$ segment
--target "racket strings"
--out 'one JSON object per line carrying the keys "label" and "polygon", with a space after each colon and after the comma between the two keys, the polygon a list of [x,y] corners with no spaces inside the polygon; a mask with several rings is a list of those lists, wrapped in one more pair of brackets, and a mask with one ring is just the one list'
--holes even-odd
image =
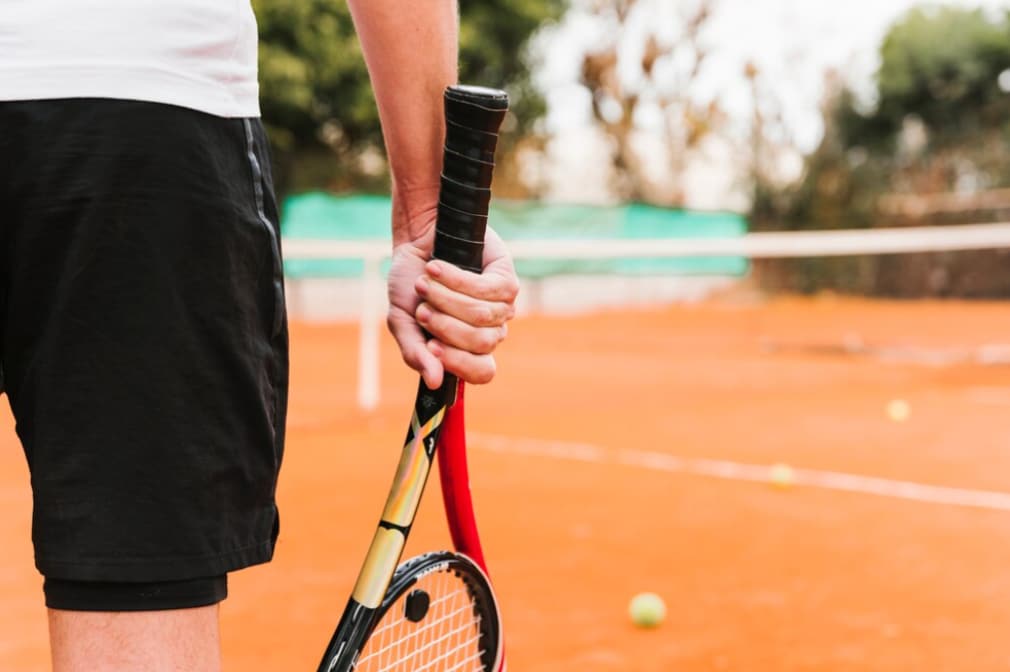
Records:
{"label": "racket strings", "polygon": [[474,607],[472,595],[466,584],[452,572],[438,571],[420,578],[410,592],[421,590],[431,596],[427,613],[416,623],[406,617],[405,596],[392,605],[371,635],[354,668],[358,672],[484,672],[481,619]]}
{"label": "racket strings", "polygon": [[[419,648],[410,651],[408,657],[422,656],[427,651],[436,647],[444,645],[450,645],[458,639],[464,636],[473,626],[469,623],[463,623],[458,627],[445,633],[425,643]],[[406,645],[411,643],[404,639],[394,639],[394,641],[375,652],[377,656],[387,653],[396,646]],[[420,628],[418,631],[411,636],[411,639],[420,639]],[[447,618],[453,618],[457,614],[450,614]],[[390,630],[392,626],[388,626],[385,631]],[[476,624],[479,628],[479,618]]]}

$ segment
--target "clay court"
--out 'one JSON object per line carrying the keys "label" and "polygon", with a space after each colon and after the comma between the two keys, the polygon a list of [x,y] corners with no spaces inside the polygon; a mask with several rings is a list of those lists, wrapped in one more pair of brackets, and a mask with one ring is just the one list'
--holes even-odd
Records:
{"label": "clay court", "polygon": [[[495,384],[468,394],[473,487],[488,557],[503,605],[511,670],[522,671],[874,670],[986,671],[1010,668],[1010,345],[1010,311],[1004,303],[899,303],[821,298],[717,303],[575,317],[522,317],[513,324]],[[293,363],[289,440],[281,484],[282,532],[275,563],[235,575],[222,615],[226,670],[313,670],[342,609],[372,532],[400,449],[415,384],[385,337],[382,347],[382,404],[366,414],[355,407],[356,326],[298,324],[292,324]],[[30,546],[30,498],[27,470],[5,403],[0,423],[0,600],[0,670],[48,670],[45,615]],[[632,627],[626,611],[630,597],[643,589],[663,594],[670,611],[664,625],[650,632]],[[428,495],[410,547],[420,551],[448,543],[437,496]],[[796,483],[774,488],[765,477],[776,462],[793,466]],[[884,408],[893,399],[907,400],[912,412],[903,423],[890,418]]]}

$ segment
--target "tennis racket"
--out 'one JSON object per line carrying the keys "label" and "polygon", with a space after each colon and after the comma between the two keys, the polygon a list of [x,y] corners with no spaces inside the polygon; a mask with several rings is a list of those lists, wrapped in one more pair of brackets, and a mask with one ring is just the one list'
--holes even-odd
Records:
{"label": "tennis racket", "polygon": [[[406,441],[381,519],[348,603],[318,669],[325,672],[496,672],[504,670],[504,652],[499,609],[486,570],[471,501],[467,474],[462,383],[447,373],[442,387],[431,391],[420,381]],[[446,135],[433,256],[474,272],[480,272],[497,133],[509,103],[504,91],[455,85],[444,92]],[[412,526],[436,451],[439,456],[445,511],[456,551],[436,551],[412,558],[397,567]]]}

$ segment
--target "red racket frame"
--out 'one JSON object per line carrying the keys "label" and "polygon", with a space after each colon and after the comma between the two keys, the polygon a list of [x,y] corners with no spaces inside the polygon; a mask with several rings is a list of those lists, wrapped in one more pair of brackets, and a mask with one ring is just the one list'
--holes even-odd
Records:
{"label": "red racket frame", "polygon": [[464,384],[459,381],[455,403],[449,407],[443,420],[437,453],[442,494],[448,525],[455,549],[471,558],[487,575],[488,571],[476,523],[469,482],[464,415]]}
{"label": "red racket frame", "polygon": [[[471,559],[490,577],[483,551],[476,522],[469,481],[464,413],[464,383],[459,381],[455,401],[447,410],[442,424],[437,453],[442,496],[449,530],[455,549]],[[506,669],[503,643],[503,652],[500,672]]]}

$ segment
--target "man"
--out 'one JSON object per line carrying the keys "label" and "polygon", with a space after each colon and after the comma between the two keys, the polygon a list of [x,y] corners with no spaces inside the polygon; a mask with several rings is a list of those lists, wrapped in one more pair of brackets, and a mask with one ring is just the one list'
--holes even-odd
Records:
{"label": "man", "polygon": [[[54,671],[180,670],[207,671],[220,669],[217,605],[225,596],[227,573],[271,558],[278,529],[274,490],[282,453],[287,392],[287,339],[277,216],[263,131],[258,120],[255,20],[248,0],[89,0],[6,0],[0,11],[0,363],[32,477],[36,563],[44,577]],[[494,374],[493,352],[514,312],[517,279],[499,238],[489,233],[482,276],[430,261],[442,139],[441,90],[456,79],[457,18],[454,2],[350,1],[372,79],[392,170],[394,260],[389,279],[389,326],[407,363],[435,387],[447,369],[469,382],[488,382]]]}

